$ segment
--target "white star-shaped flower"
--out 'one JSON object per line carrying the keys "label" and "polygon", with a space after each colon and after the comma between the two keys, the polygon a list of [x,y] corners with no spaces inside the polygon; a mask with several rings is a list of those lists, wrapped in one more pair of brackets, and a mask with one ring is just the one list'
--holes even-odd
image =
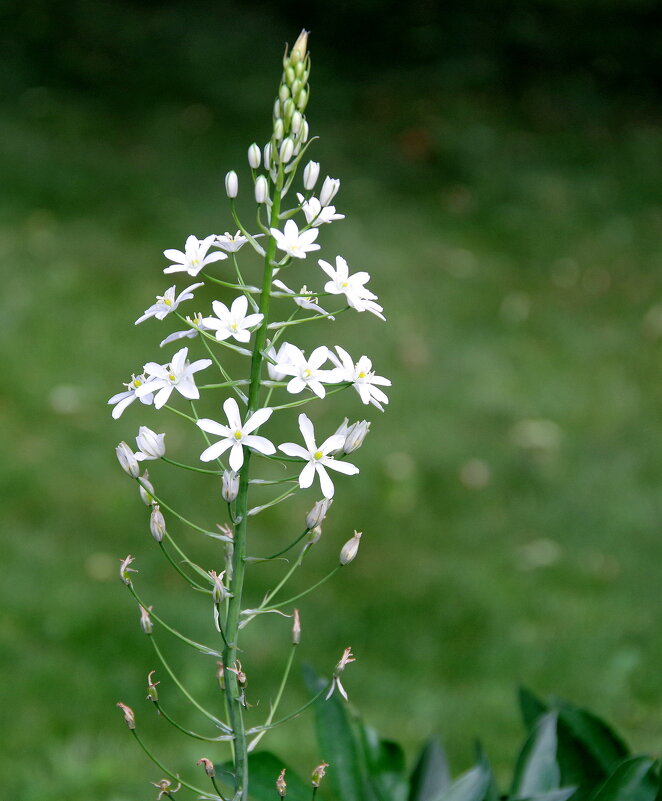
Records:
{"label": "white star-shaped flower", "polygon": [[318,260],[318,264],[331,279],[324,287],[325,291],[334,294],[345,294],[349,306],[360,312],[369,311],[381,319],[385,319],[382,313],[383,307],[376,303],[377,296],[364,286],[371,276],[366,271],[360,271],[350,276],[348,264],[342,256],[336,256],[336,269],[330,264],[322,259]]}
{"label": "white star-shaped flower", "polygon": [[188,399],[198,399],[200,395],[194,381],[193,374],[211,365],[212,361],[208,359],[202,359],[191,363],[187,361],[188,348],[182,348],[173,357],[172,361],[168,364],[160,365],[152,361],[144,365],[144,370],[150,377],[143,385],[136,390],[136,396],[141,397],[150,393],[154,392],[154,407],[160,409],[167,402],[174,388],[184,397]]}
{"label": "white star-shaped flower", "polygon": [[248,447],[266,455],[274,454],[276,450],[274,446],[266,437],[250,434],[268,420],[273,410],[269,408],[258,409],[242,424],[238,404],[234,398],[228,398],[222,405],[228,420],[227,426],[210,419],[199,419],[196,424],[204,431],[223,438],[204,450],[200,457],[201,461],[208,462],[220,457],[226,450],[230,449],[229,463],[232,470],[239,471],[244,463],[243,447]]}
{"label": "white star-shaped flower", "polygon": [[334,493],[334,485],[328,473],[327,468],[349,475],[357,474],[359,470],[356,466],[343,461],[336,460],[330,453],[343,447],[344,437],[335,434],[328,438],[318,447],[315,442],[315,434],[313,424],[303,412],[298,419],[300,428],[306,447],[306,449],[295,443],[282,443],[278,449],[287,455],[300,458],[307,461],[299,477],[299,485],[302,489],[312,486],[316,472],[319,477],[321,490],[325,498],[332,498]]}
{"label": "white star-shaped flower", "polygon": [[372,369],[372,361],[364,355],[355,363],[350,355],[341,346],[336,346],[336,350],[340,359],[333,352],[329,351],[329,357],[333,363],[337,365],[339,375],[338,380],[351,382],[365,404],[371,403],[383,412],[382,404],[388,404],[388,398],[383,391],[379,389],[377,385],[386,386],[391,386],[391,381],[387,378],[376,375]]}
{"label": "white star-shaped flower", "polygon": [[177,341],[183,338],[195,338],[200,332],[209,330],[203,321],[202,313],[197,313],[191,317],[187,315],[185,320],[192,326],[186,330],[174,332],[168,336],[160,343],[160,348],[174,341]]}
{"label": "white star-shaped flower", "polygon": [[185,272],[194,277],[207,265],[227,258],[227,254],[219,251],[208,254],[209,249],[216,239],[216,235],[210,235],[201,240],[192,235],[187,238],[184,252],[174,249],[164,250],[164,256],[174,263],[164,269],[164,273]]}
{"label": "white star-shaped flower", "polygon": [[[290,289],[280,280],[276,278],[272,285],[283,291],[271,293],[274,297],[285,296],[291,296],[295,303],[302,308],[312,310],[319,314],[326,314],[325,310],[320,307],[318,301],[317,296],[304,285],[297,293]],[[334,320],[334,316],[329,316],[329,320]]]}
{"label": "white star-shaped flower", "polygon": [[[227,232],[222,235],[217,235],[215,238],[214,245],[229,253],[233,253],[238,251],[248,242],[248,238],[237,231],[234,236]],[[254,239],[262,235],[262,234],[253,235]]]}
{"label": "white star-shaped flower", "polygon": [[330,358],[330,350],[325,346],[319,346],[306,358],[304,352],[299,348],[288,343],[284,343],[275,366],[276,371],[285,375],[293,376],[287,385],[287,391],[294,395],[301,392],[307,387],[320,398],[324,398],[326,393],[325,388],[321,382],[332,383],[337,383],[339,374],[338,369],[326,370],[319,369]]}
{"label": "white star-shaped flower", "polygon": [[307,223],[315,227],[338,220],[344,219],[346,215],[336,213],[335,206],[330,205],[323,207],[318,198],[312,197],[307,201],[302,194],[297,193],[297,197],[306,218]]}
{"label": "white star-shaped flower", "polygon": [[166,290],[163,296],[156,296],[156,303],[149,307],[135,322],[136,325],[141,323],[150,317],[155,317],[159,320],[163,320],[164,318],[178,307],[180,303],[193,298],[193,290],[203,286],[204,282],[198,282],[187,287],[177,296],[175,296],[176,286],[174,285]]}
{"label": "white star-shaped flower", "polygon": [[305,230],[300,233],[297,224],[292,220],[288,220],[285,224],[283,233],[275,228],[271,228],[270,231],[276,242],[278,248],[294,258],[304,259],[309,251],[320,250],[320,244],[314,244],[319,232],[317,228],[313,228]]}
{"label": "white star-shaped flower", "polygon": [[212,308],[217,317],[209,317],[203,318],[204,325],[211,330],[216,330],[216,340],[221,341],[231,337],[244,344],[250,340],[250,333],[248,329],[260,323],[263,318],[263,314],[254,314],[246,315],[248,308],[248,301],[245,295],[240,295],[234,300],[230,309],[223,303],[219,301],[213,301]]}
{"label": "white star-shaped flower", "polygon": [[141,396],[136,395],[137,391],[147,380],[144,374],[137,376],[133,374],[131,380],[123,385],[127,386],[127,390],[114,395],[108,400],[108,404],[115,404],[112,414],[113,419],[118,419],[126,408],[138,398],[143,404],[148,405],[153,403],[153,395],[151,392]]}

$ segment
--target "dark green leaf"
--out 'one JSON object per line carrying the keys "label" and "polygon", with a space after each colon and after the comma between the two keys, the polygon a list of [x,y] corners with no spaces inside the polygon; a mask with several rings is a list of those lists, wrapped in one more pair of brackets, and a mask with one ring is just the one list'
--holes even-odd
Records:
{"label": "dark green leaf", "polygon": [[511,801],[566,801],[575,795],[577,788],[573,787],[566,787],[540,794],[538,794],[524,798],[511,799]]}
{"label": "dark green leaf", "polygon": [[408,785],[406,774],[404,753],[400,745],[394,742],[381,739],[376,730],[365,725],[361,725],[361,740],[363,747],[368,781],[374,793],[374,797],[379,801],[407,801]]}
{"label": "dark green leaf", "polygon": [[437,796],[436,801],[484,801],[490,780],[490,776],[481,765],[477,765],[457,779],[452,785]]}
{"label": "dark green leaf", "polygon": [[531,730],[539,718],[544,714],[549,711],[548,705],[534,695],[526,688],[520,687],[518,693],[520,711],[527,731]]}
{"label": "dark green leaf", "polygon": [[488,758],[480,742],[476,742],[476,751],[478,763],[484,770],[488,774],[489,780],[485,795],[485,801],[499,801],[500,796],[494,775]]}
{"label": "dark green leaf", "polygon": [[575,706],[566,702],[559,701],[555,703],[559,711],[559,718],[568,728],[572,732],[573,736],[583,744],[595,759],[606,775],[620,762],[630,756],[629,749],[620,737],[602,720],[587,710]]}
{"label": "dark green leaf", "polygon": [[[256,801],[277,801],[276,781],[282,769],[286,768],[287,797],[288,801],[310,801],[312,792],[312,785],[303,781],[278,757],[272,753],[264,751],[249,755],[249,796]],[[215,766],[218,780],[227,785],[231,785],[233,764],[230,762]]]}
{"label": "dark green leaf", "polygon": [[518,758],[514,774],[512,792],[514,796],[525,797],[542,793],[559,788],[561,775],[557,759],[557,712],[551,712],[544,715],[533,728]]}
{"label": "dark green leaf", "polygon": [[410,781],[410,791],[408,801],[435,801],[442,791],[450,785],[450,772],[445,752],[437,737],[428,740],[424,745],[412,773]]}
{"label": "dark green leaf", "polygon": [[590,799],[594,801],[655,801],[660,789],[660,780],[656,774],[654,761],[647,757],[632,757],[619,764],[608,778]]}
{"label": "dark green leaf", "polygon": [[[316,731],[322,758],[328,763],[327,776],[336,796],[344,801],[364,801],[365,794],[361,766],[361,752],[350,723],[344,704],[335,693],[328,701],[322,698],[314,703]],[[305,681],[311,693],[315,694],[328,685],[308,666],[304,671]]]}

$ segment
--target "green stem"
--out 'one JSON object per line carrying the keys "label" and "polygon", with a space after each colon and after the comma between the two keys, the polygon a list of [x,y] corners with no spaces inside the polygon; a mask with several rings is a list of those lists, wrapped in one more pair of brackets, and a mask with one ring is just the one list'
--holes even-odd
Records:
{"label": "green stem", "polygon": [[252,740],[248,747],[248,751],[252,751],[266,733],[271,725],[275,714],[282,698],[286,684],[290,674],[297,646],[295,642],[290,652],[276,698],[272,706],[268,717],[261,732]]}
{"label": "green stem", "polygon": [[156,701],[154,704],[159,713],[175,728],[194,739],[209,742],[223,742],[232,739],[232,735],[221,735],[217,737],[210,737],[198,734],[181,726],[166,712],[160,702]]}
{"label": "green stem", "polygon": [[211,470],[192,466],[181,463],[164,456],[165,457],[161,457],[163,461],[174,466],[191,471],[207,474],[216,475],[222,475],[223,471],[219,470]]}
{"label": "green stem", "polygon": [[[244,463],[240,471],[239,493],[236,501],[235,516],[238,521],[235,528],[233,562],[233,568],[225,631],[226,644],[223,651],[226,699],[230,724],[235,735],[234,746],[234,798],[238,801],[246,801],[248,794],[248,761],[247,742],[242,703],[242,692],[236,675],[231,669],[235,667],[238,649],[237,644],[246,565],[246,549],[248,497],[251,451],[245,448]],[[263,317],[260,326],[256,331],[251,363],[247,413],[251,414],[258,408],[261,384],[261,371],[266,340],[276,242],[271,236],[266,247],[262,287],[259,310]],[[271,227],[277,227],[284,173],[280,167],[273,191],[273,203],[271,211]]]}
{"label": "green stem", "polygon": [[307,595],[313,591],[334,576],[337,571],[341,569],[342,565],[337,565],[332,571],[306,590],[282,602],[270,606],[270,609],[276,610],[292,603]]}
{"label": "green stem", "polygon": [[324,694],[328,690],[327,686],[321,690],[300,708],[268,726],[269,727],[260,726],[252,728],[247,732],[250,734],[254,734],[259,732],[266,728],[272,729],[296,717],[308,708]]}
{"label": "green stem", "polygon": [[307,528],[294,540],[287,546],[283,549],[276,553],[264,559],[269,560],[275,559],[284,554],[297,544],[311,531]]}
{"label": "green stem", "polygon": [[158,543],[165,557],[172,566],[192,587],[207,594],[211,594],[211,589],[202,586],[186,574],[182,569],[173,559],[165,548],[163,541]]}

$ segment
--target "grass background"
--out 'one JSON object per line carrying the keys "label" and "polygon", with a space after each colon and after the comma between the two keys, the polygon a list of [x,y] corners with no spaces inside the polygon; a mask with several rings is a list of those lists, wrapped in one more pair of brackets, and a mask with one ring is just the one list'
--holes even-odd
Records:
{"label": "grass background", "polygon": [[[480,40],[493,14],[458,10],[443,21],[421,3],[399,25],[380,18],[371,37],[369,3],[359,4],[355,28],[343,6],[333,20],[314,5],[303,19],[292,9],[165,5],[157,12],[139,4],[70,4],[56,28],[49,4],[32,3],[11,19],[2,76],[0,218],[2,392],[0,418],[4,435],[0,667],[4,744],[0,754],[3,794],[15,801],[152,798],[148,781],[160,778],[129,737],[113,705],[119,698],[135,707],[146,737],[164,759],[190,778],[192,762],[211,751],[181,739],[143,703],[145,675],[156,663],[115,569],[126,552],[138,556],[139,591],[176,625],[206,638],[211,617],[161,560],[148,533],[146,514],[111,451],[143,423],[158,428],[164,417],[133,407],[114,423],[104,403],[131,371],[154,358],[163,327],[152,321],[135,330],[132,322],[164,287],[162,250],[183,245],[186,235],[233,230],[221,185],[225,170],[238,167],[242,194],[248,195],[245,148],[266,137],[283,41],[292,40],[302,21],[313,26],[313,95],[308,112],[323,173],[342,178],[337,206],[348,218],[322,231],[323,255],[344,254],[353,267],[367,269],[389,321],[345,315],[333,330],[334,342],[371,355],[378,372],[392,377],[391,402],[356,459],[363,476],[343,481],[319,546],[293,592],[325,574],[354,527],[365,531],[360,555],[353,566],[304,602],[302,659],[327,673],[348,643],[359,659],[346,673],[352,700],[370,722],[411,748],[434,730],[442,735],[457,770],[471,760],[473,738],[479,735],[503,777],[521,734],[514,701],[517,684],[589,705],[618,725],[636,749],[660,753],[660,492],[662,469],[660,353],[662,335],[660,162],[662,141],[651,60],[653,34],[643,37],[633,60],[633,34],[614,46],[607,34],[621,6],[598,9],[593,39],[578,20],[559,44],[564,61],[547,46],[565,12],[554,3],[506,16],[522,24]],[[256,723],[276,689],[287,646],[288,623],[269,619],[248,630],[245,650]],[[152,476],[173,504],[201,520],[220,520],[216,486],[154,466]],[[263,741],[305,774],[317,759],[310,718],[306,716]],[[310,494],[257,519],[253,549],[258,554],[282,542],[316,497]],[[189,658],[163,636],[160,641],[193,691],[216,705],[212,660]],[[333,430],[339,414],[361,415],[364,408],[351,398],[317,411],[317,425]],[[167,420],[169,446],[193,460],[198,449],[186,428]],[[200,729],[165,678],[161,687],[170,712]],[[252,604],[280,572],[273,566],[254,569]],[[214,549],[179,531],[187,548],[211,564]],[[309,259],[290,283],[321,284]],[[306,697],[297,674],[284,710]],[[626,18],[645,28],[647,5],[642,2]],[[329,341],[326,332],[310,329],[301,342]]]}

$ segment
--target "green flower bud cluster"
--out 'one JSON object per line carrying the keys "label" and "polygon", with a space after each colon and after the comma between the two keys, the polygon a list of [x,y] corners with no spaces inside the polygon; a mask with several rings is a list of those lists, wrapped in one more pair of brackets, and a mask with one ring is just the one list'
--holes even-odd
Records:
{"label": "green flower bud cluster", "polygon": [[304,115],[309,96],[310,57],[307,51],[308,32],[303,29],[290,53],[286,50],[283,60],[283,73],[273,111],[273,131],[271,153],[286,162],[299,152],[301,145],[308,140],[308,124]]}

